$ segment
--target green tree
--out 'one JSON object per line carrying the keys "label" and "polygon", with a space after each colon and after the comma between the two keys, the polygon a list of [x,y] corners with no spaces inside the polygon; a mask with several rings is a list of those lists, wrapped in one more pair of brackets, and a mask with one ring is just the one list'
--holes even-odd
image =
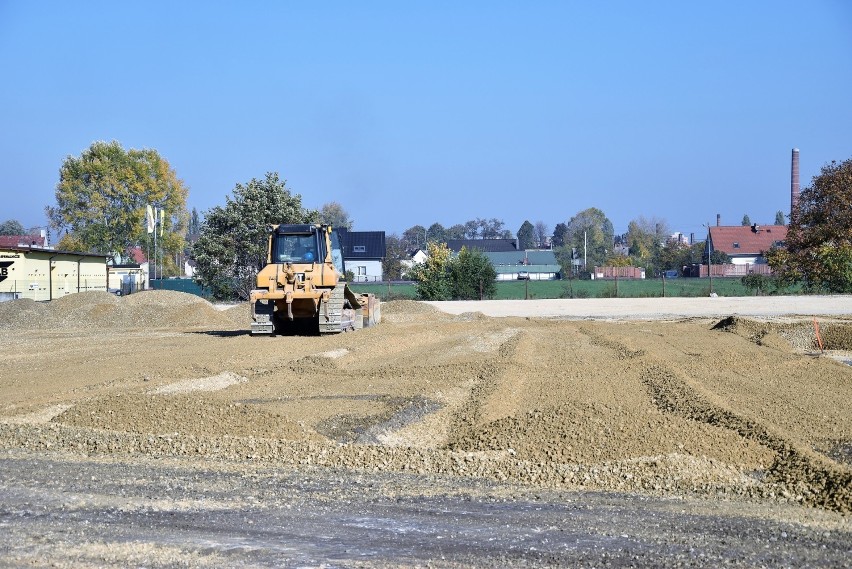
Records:
{"label": "green tree", "polygon": [[771,278],[761,274],[752,273],[744,276],[741,279],[741,283],[747,288],[752,291],[757,295],[764,295],[772,282]]}
{"label": "green tree", "polygon": [[751,221],[749,216],[746,214],[745,214],[742,219],[741,225],[744,226],[749,226],[751,225]]}
{"label": "green tree", "polygon": [[67,240],[83,250],[109,254],[124,254],[129,247],[146,242],[148,237],[145,221],[147,204],[163,210],[166,216],[162,223],[162,235],[157,238],[165,259],[170,259],[182,250],[187,222],[186,201],[188,190],[165,159],[152,149],[126,150],[117,142],[112,142],[95,142],[78,157],[67,156],[60,169],[60,178],[55,190],[56,206],[47,206],[46,211],[51,227],[74,237]]}
{"label": "green tree", "polygon": [[422,300],[450,300],[452,292],[449,276],[449,266],[451,258],[451,252],[444,243],[429,242],[427,246],[428,257],[424,263],[415,266],[411,272],[412,278],[417,281],[415,288],[417,297]]}
{"label": "green tree", "polygon": [[321,206],[319,213],[319,222],[330,225],[335,228],[344,228],[348,230],[352,229],[354,223],[347,212],[342,205],[335,201],[332,201]]}
{"label": "green tree", "polygon": [[429,226],[426,233],[426,237],[428,241],[443,242],[447,242],[446,230],[441,224],[436,222]]}
{"label": "green tree", "polygon": [[561,223],[556,224],[552,237],[552,245],[554,248],[561,247],[565,246],[565,235],[567,231],[567,224],[559,222]]}
{"label": "green tree", "polygon": [[463,246],[458,255],[450,260],[448,264],[451,291],[451,295],[454,300],[476,300],[493,297],[496,292],[496,272],[490,260],[479,249],[468,249]]}
{"label": "green tree", "polygon": [[535,238],[535,227],[527,220],[525,220],[517,232],[517,237],[519,245],[519,249],[523,250],[535,248],[536,241]]}
{"label": "green tree", "polygon": [[446,229],[445,236],[447,240],[456,239],[464,239],[465,229],[464,225],[460,224],[456,224]]}
{"label": "green tree", "polygon": [[[562,251],[556,253],[560,263],[571,256],[567,255],[573,250],[579,253],[581,259],[586,258],[587,266],[583,269],[588,271],[595,266],[601,266],[611,251],[613,246],[614,231],[612,223],[599,208],[589,208],[578,213],[567,222]],[[563,264],[563,274],[567,274],[571,269]]]}
{"label": "green tree", "polygon": [[785,217],[783,212],[779,210],[779,211],[776,212],[775,221],[775,225],[785,225]]}
{"label": "green tree", "polygon": [[421,225],[415,225],[404,231],[401,238],[402,246],[408,251],[413,251],[419,249],[426,249],[427,229]]}
{"label": "green tree", "polygon": [[654,274],[662,269],[660,256],[670,233],[669,226],[665,220],[655,217],[647,218],[641,216],[629,222],[626,237],[626,241],[629,248],[629,254],[636,266],[645,267],[647,274]]}
{"label": "green tree", "polygon": [[21,223],[16,220],[8,220],[0,223],[0,235],[7,236],[15,236],[24,235],[25,231]]}
{"label": "green tree", "polygon": [[852,293],[852,158],[840,163],[834,161],[822,167],[820,174],[814,177],[810,186],[801,191],[797,208],[792,214],[784,247],[775,247],[767,255],[768,261],[781,280],[786,283],[801,279],[807,288],[835,293]]}
{"label": "green tree", "polygon": [[201,226],[201,218],[199,213],[195,207],[193,207],[189,217],[189,220],[187,230],[187,240],[190,244],[195,242],[200,234]]}
{"label": "green tree", "polygon": [[266,263],[267,251],[267,238],[269,225],[278,224],[316,222],[319,216],[317,211],[304,209],[300,195],[291,193],[277,173],[267,173],[263,180],[252,179],[245,185],[237,184],[224,206],[216,206],[206,213],[198,239],[191,249],[196,263],[196,279],[218,299],[248,299],[250,290],[254,288],[257,271]]}
{"label": "green tree", "polygon": [[382,260],[382,269],[385,280],[401,280],[403,271],[402,261],[408,258],[407,252],[402,243],[401,239],[396,234],[392,234],[386,237],[386,252],[385,256]]}
{"label": "green tree", "polygon": [[676,270],[680,273],[685,265],[689,265],[692,255],[692,250],[690,246],[674,238],[668,238],[661,249],[655,261],[655,271]]}

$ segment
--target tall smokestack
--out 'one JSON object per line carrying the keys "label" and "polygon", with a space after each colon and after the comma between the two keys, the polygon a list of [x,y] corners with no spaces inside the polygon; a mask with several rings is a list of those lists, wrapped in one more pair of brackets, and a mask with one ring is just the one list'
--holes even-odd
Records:
{"label": "tall smokestack", "polygon": [[790,212],[791,220],[798,207],[800,188],[799,165],[799,149],[795,147],[792,151],[791,170],[791,208]]}
{"label": "tall smokestack", "polygon": [[717,227],[721,225],[721,215],[717,213],[716,221],[716,225]]}

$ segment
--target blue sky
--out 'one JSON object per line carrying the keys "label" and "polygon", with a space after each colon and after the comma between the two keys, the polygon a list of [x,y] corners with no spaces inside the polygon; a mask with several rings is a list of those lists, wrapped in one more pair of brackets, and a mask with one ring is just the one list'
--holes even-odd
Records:
{"label": "blue sky", "polygon": [[222,204],[235,185],[276,170],[311,208],[336,200],[348,210],[358,229],[400,233],[415,224],[448,226],[478,217],[502,219],[513,232],[526,220],[554,225],[589,207],[602,208],[620,233],[639,215],[663,217],[674,230],[703,235],[703,223],[738,224],[746,213],[753,222],[772,223],[777,210],[789,213],[790,149],[800,147],[803,188],[827,161],[852,158],[852,3],[844,0],[720,2],[113,2],[39,2],[0,0],[0,220],[17,219],[26,226],[45,225],[44,207],[53,203],[59,168],[66,155],[78,155],[95,140],[117,140],[126,148],[153,148],[166,158],[189,188],[188,206],[203,210]]}

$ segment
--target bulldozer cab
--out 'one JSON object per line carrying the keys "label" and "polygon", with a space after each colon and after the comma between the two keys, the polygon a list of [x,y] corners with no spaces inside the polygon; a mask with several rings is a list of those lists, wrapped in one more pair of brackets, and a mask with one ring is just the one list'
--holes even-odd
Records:
{"label": "bulldozer cab", "polygon": [[[341,242],[339,233],[325,226],[309,225],[279,225],[273,233],[269,262],[277,264],[307,264],[331,262],[341,279],[345,272]],[[328,254],[330,246],[330,260]]]}
{"label": "bulldozer cab", "polygon": [[279,233],[275,237],[273,244],[272,258],[274,263],[290,263],[299,264],[321,262],[325,259],[321,255],[318,241],[316,233],[302,234],[283,234]]}

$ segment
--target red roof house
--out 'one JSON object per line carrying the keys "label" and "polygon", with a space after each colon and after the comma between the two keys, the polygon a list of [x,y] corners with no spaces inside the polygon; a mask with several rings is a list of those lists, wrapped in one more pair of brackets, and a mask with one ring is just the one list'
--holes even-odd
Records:
{"label": "red roof house", "polygon": [[733,264],[760,264],[766,262],[763,253],[783,242],[786,238],[788,228],[783,225],[767,225],[763,226],[756,224],[749,226],[710,226],[710,245],[712,251],[722,251],[730,257]]}

